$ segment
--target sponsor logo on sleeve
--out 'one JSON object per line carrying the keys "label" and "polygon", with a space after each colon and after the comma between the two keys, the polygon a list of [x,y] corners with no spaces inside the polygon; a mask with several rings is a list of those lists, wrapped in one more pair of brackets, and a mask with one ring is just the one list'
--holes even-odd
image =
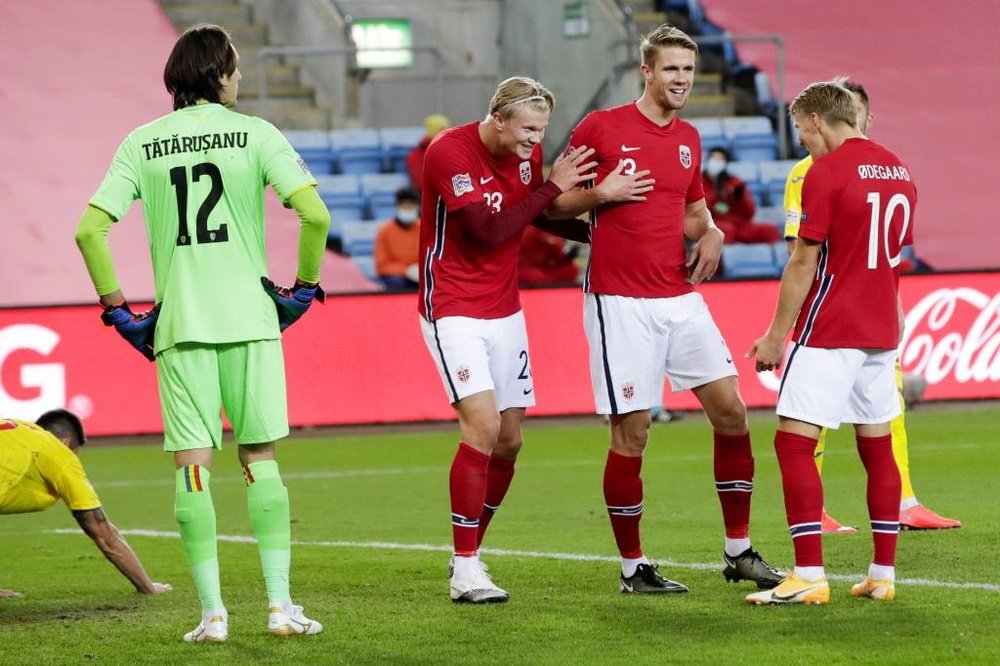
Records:
{"label": "sponsor logo on sleeve", "polygon": [[521,182],[526,185],[530,183],[532,176],[532,172],[531,165],[530,161],[524,161],[519,164],[520,176]]}
{"label": "sponsor logo on sleeve", "polygon": [[690,148],[686,145],[679,145],[679,156],[680,162],[684,168],[689,169],[692,164],[692,157]]}
{"label": "sponsor logo on sleeve", "polygon": [[462,174],[457,174],[452,177],[452,184],[455,197],[459,197],[466,193],[473,192],[474,189],[471,177],[467,172]]}

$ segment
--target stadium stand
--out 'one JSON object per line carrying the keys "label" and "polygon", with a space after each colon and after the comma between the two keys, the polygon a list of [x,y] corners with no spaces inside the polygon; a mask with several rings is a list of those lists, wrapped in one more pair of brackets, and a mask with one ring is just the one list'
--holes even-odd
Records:
{"label": "stadium stand", "polygon": [[339,175],[317,176],[317,191],[331,213],[331,217],[339,217],[345,219],[367,219],[368,207],[360,186],[359,176],[352,174],[341,174]]}
{"label": "stadium stand", "polygon": [[396,173],[406,173],[406,160],[409,154],[425,135],[425,130],[421,125],[412,127],[406,127],[384,128],[380,130],[380,142],[383,159],[388,171]]}
{"label": "stadium stand", "polygon": [[[775,248],[769,243],[755,243],[751,244],[737,243],[725,245],[723,249],[723,276],[727,278],[768,277],[777,277],[780,273],[775,254]],[[782,252],[785,246],[781,244]]]}
{"label": "stadium stand", "polygon": [[328,132],[321,130],[286,130],[284,133],[289,142],[307,164],[311,172],[316,176],[333,174],[334,157]]}
{"label": "stadium stand", "polygon": [[368,218],[377,221],[381,221],[393,216],[395,212],[395,193],[401,188],[409,185],[409,176],[404,173],[387,173],[385,174],[365,174],[360,176],[360,182],[361,190],[367,201],[369,213]]}
{"label": "stadium stand", "polygon": [[358,222],[342,222],[340,231],[343,251],[354,259],[363,256],[371,257],[374,250],[374,244],[379,224],[364,221]]}
{"label": "stadium stand", "polygon": [[378,131],[374,129],[345,129],[330,131],[330,142],[337,174],[367,174],[378,173],[382,171],[382,149]]}

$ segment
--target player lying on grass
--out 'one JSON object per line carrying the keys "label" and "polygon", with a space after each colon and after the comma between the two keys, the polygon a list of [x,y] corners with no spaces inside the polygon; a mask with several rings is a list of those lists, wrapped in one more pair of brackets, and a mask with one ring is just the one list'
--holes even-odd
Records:
{"label": "player lying on grass", "polygon": [[[0,515],[43,511],[63,499],[82,529],[94,542],[107,559],[143,594],[155,594],[169,591],[173,588],[168,584],[153,582],[128,544],[104,513],[99,498],[87,478],[77,452],[86,440],[80,419],[66,410],[53,410],[42,415],[35,424],[13,419],[0,419]],[[0,597],[18,597],[23,595],[12,590],[0,589]]]}

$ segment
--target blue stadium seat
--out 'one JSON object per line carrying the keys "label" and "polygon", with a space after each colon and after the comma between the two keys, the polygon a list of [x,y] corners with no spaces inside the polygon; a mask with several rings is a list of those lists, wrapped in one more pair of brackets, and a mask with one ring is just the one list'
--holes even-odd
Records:
{"label": "blue stadium seat", "polygon": [[729,163],[728,169],[729,173],[740,178],[745,182],[753,197],[756,205],[761,206],[764,195],[764,190],[759,178],[759,166],[756,162],[742,161],[734,161]]}
{"label": "blue stadium seat", "polygon": [[380,225],[375,222],[344,222],[341,226],[341,240],[344,253],[352,257],[361,256],[372,256],[374,249],[374,242]]}
{"label": "blue stadium seat", "polygon": [[367,200],[372,219],[381,220],[394,216],[395,211],[395,194],[400,188],[409,186],[409,176],[401,173],[389,173],[385,174],[365,174],[360,176],[361,189]]}
{"label": "blue stadium seat", "polygon": [[785,217],[783,205],[773,205],[758,208],[755,215],[755,220],[760,223],[765,223],[774,225],[783,228]]}
{"label": "blue stadium seat", "polygon": [[366,202],[360,187],[358,176],[351,174],[346,175],[339,175],[317,176],[317,191],[324,203],[330,211],[331,217],[343,219],[363,219],[367,210]]}
{"label": "blue stadium seat", "polygon": [[425,135],[424,127],[410,127],[384,128],[380,131],[380,139],[383,158],[390,167],[390,171],[397,173],[406,173],[406,160],[409,154]]}
{"label": "blue stadium seat", "polygon": [[751,160],[756,161],[773,160],[777,158],[779,149],[778,138],[774,133],[770,135],[748,136],[737,136],[732,139],[733,157],[740,160]]}
{"label": "blue stadium seat", "polygon": [[689,121],[698,131],[701,137],[703,157],[713,148],[723,148],[729,151],[731,146],[729,141],[725,136],[723,131],[722,122],[717,118],[696,118]]}
{"label": "blue stadium seat", "polygon": [[780,274],[775,258],[774,251],[771,244],[765,243],[746,244],[736,243],[723,246],[723,275],[727,278],[756,277],[775,277]]}
{"label": "blue stadium seat", "polygon": [[365,276],[371,280],[376,281],[377,277],[375,269],[374,260],[373,256],[369,255],[361,255],[357,256],[352,256],[352,260],[358,267]]}
{"label": "blue stadium seat", "polygon": [[378,131],[374,129],[358,129],[346,130],[334,130],[329,133],[331,146],[334,154],[339,173],[346,174],[379,173],[382,169],[382,151]]}
{"label": "blue stadium seat", "polygon": [[331,148],[329,135],[326,131],[318,130],[287,130],[284,134],[292,146],[308,166],[315,176],[333,174],[333,152]]}
{"label": "blue stadium seat", "polygon": [[789,258],[786,241],[782,240],[783,241],[778,241],[772,244],[772,250],[774,254],[776,266],[778,267],[779,271],[783,271],[787,263]]}
{"label": "blue stadium seat", "polygon": [[[760,177],[762,184],[766,187],[779,184],[783,187],[789,173],[798,160],[772,160],[760,162]],[[773,204],[778,206],[780,202]]]}
{"label": "blue stadium seat", "polygon": [[722,126],[724,134],[732,146],[734,159],[746,161],[774,160],[778,155],[778,138],[774,131],[770,120],[764,116],[753,116],[749,117],[730,117],[722,119]]}

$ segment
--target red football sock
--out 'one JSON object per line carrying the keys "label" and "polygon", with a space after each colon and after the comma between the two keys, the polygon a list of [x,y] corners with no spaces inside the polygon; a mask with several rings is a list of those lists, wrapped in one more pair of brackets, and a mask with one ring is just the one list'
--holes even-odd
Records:
{"label": "red football sock", "polygon": [[488,466],[487,483],[484,503],[478,529],[477,545],[481,545],[489,523],[502,502],[508,490],[514,475],[515,461],[491,457]]}
{"label": "red football sock", "polygon": [[894,566],[899,526],[899,504],[897,500],[901,491],[901,477],[892,450],[891,434],[879,437],[856,436],[858,451],[867,473],[867,501],[874,543],[873,564],[887,566]]}
{"label": "red football sock", "polygon": [[823,566],[821,519],[823,500],[822,483],[814,461],[814,455],[817,439],[778,430],[775,436],[775,448],[781,473],[786,513],[795,553],[795,565],[801,567]]}
{"label": "red football sock", "polygon": [[461,556],[474,556],[477,551],[477,536],[487,485],[487,471],[490,457],[461,441],[451,466],[450,477],[450,490],[454,547],[455,554]]}
{"label": "red football sock", "polygon": [[748,538],[749,534],[750,507],[754,473],[754,461],[749,432],[739,435],[730,435],[714,432],[714,474],[716,486],[722,509],[726,537],[734,539]]}
{"label": "red football sock", "polygon": [[635,559],[643,556],[640,542],[639,527],[643,505],[643,488],[640,474],[643,458],[625,456],[609,450],[604,476],[604,493],[615,539],[622,558]]}

